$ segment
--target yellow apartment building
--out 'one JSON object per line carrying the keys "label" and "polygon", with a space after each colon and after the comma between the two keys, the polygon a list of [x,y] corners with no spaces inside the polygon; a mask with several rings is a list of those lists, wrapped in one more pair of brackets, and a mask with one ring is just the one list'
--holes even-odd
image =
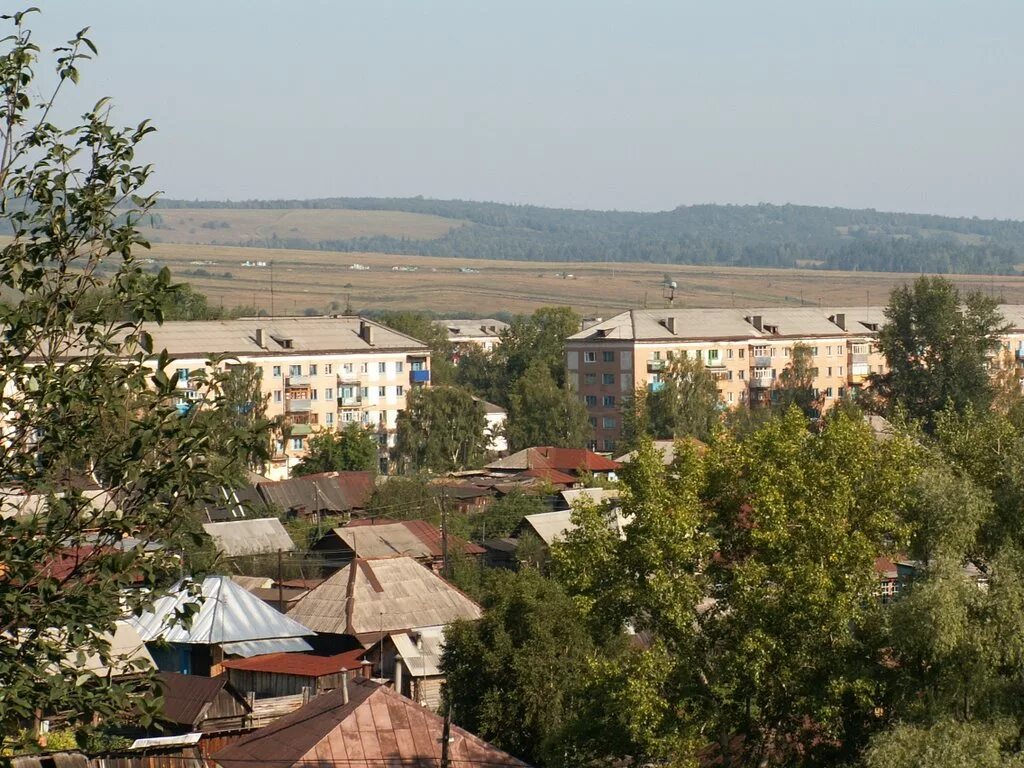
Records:
{"label": "yellow apartment building", "polygon": [[194,384],[197,371],[208,370],[210,358],[225,357],[220,366],[252,364],[260,371],[262,392],[268,398],[267,416],[286,416],[290,431],[274,440],[272,465],[265,472],[274,479],[283,478],[306,453],[308,437],[318,429],[337,429],[354,422],[375,430],[381,449],[381,469],[387,471],[387,449],[393,446],[397,414],[404,409],[409,388],[430,384],[429,348],[424,343],[372,321],[355,316],[254,318],[220,321],[181,321],[146,328],[153,337],[154,349],[166,349],[173,360],[169,374],[176,375],[182,409],[200,395]]}
{"label": "yellow apartment building", "polygon": [[769,403],[778,377],[789,363],[794,345],[803,344],[810,347],[816,373],[814,385],[825,408],[863,386],[869,374],[883,372],[885,363],[875,344],[878,327],[884,320],[882,307],[791,308],[772,307],[747,309],[663,309],[627,311],[593,325],[568,338],[566,345],[567,381],[583,398],[593,427],[592,450],[615,451],[622,434],[622,404],[636,389],[658,390],[663,384],[663,374],[672,358],[683,354],[701,359],[717,381],[720,398],[725,408]]}

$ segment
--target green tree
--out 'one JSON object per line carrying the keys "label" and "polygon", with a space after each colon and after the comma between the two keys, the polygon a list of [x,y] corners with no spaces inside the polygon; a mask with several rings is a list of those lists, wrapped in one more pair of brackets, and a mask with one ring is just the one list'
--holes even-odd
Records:
{"label": "green tree", "polygon": [[376,487],[366,507],[367,516],[392,518],[398,520],[422,519],[436,525],[440,523],[440,509],[437,490],[425,476],[412,475],[408,476],[394,476],[383,479]]}
{"label": "green tree", "polygon": [[812,347],[802,343],[793,344],[789,362],[780,374],[773,395],[773,405],[785,410],[792,406],[797,406],[807,417],[817,417],[820,413],[821,401],[813,386],[818,371],[813,365]]}
{"label": "green tree", "polygon": [[[566,338],[578,332],[582,322],[580,316],[569,307],[542,307],[529,316],[517,316],[500,334],[501,341],[494,354],[506,385],[520,379],[536,362],[546,366],[552,378],[559,387],[564,387],[566,374],[565,345]],[[503,399],[500,404],[507,404]]]}
{"label": "green tree", "polygon": [[460,621],[446,628],[442,665],[447,681],[454,721],[474,733],[530,763],[549,766],[563,765],[563,730],[573,716],[576,692],[588,666],[592,643],[577,608],[560,587],[530,568],[519,572],[493,571],[488,576],[483,599],[484,617],[476,622]]}
{"label": "green tree", "polygon": [[455,384],[490,402],[496,402],[504,399],[501,393],[508,383],[504,380],[500,363],[495,354],[477,346],[473,346],[460,354],[459,361],[455,374]]}
{"label": "green tree", "polygon": [[643,434],[657,439],[674,439],[688,437],[707,440],[721,416],[721,404],[715,380],[698,357],[678,356],[670,361],[660,380],[660,387],[650,392],[640,389],[628,400],[623,418],[627,446],[637,445]]}
{"label": "green tree", "polygon": [[[78,659],[95,655],[108,664],[116,660],[109,641],[118,619],[149,606],[181,571],[180,553],[198,537],[198,511],[213,498],[230,465],[250,461],[250,447],[264,439],[259,423],[221,423],[219,435],[202,413],[224,401],[227,374],[218,368],[198,385],[199,400],[186,416],[179,414],[173,364],[164,351],[155,350],[143,323],[163,321],[166,298],[175,290],[165,269],[143,289],[135,253],[147,245],[134,226],[155,201],[140,194],[149,183],[150,167],[136,163],[136,149],[152,128],[147,122],[124,129],[111,124],[107,99],[87,111],[79,124],[65,129],[54,124],[57,94],[78,81],[80,64],[94,49],[84,30],[56,52],[56,90],[40,101],[34,72],[47,63],[27,26],[27,12],[3,18],[10,31],[0,45],[0,215],[10,234],[0,258],[0,289],[9,301],[0,308],[4,337],[0,350],[5,449],[0,455],[0,475],[26,493],[24,506],[10,497],[0,524],[3,553],[0,573],[0,721],[0,737],[6,747],[38,713],[61,715],[83,736],[95,720],[150,722],[161,704],[149,676],[114,680],[81,672]],[[112,323],[104,306],[83,307],[86,297],[102,283],[130,320]],[[120,546],[126,536],[164,545],[157,550]],[[82,478],[96,479],[107,493],[96,498],[82,490]]]}
{"label": "green tree", "polygon": [[380,314],[377,319],[383,324],[395,330],[427,344],[430,349],[431,366],[431,377],[434,385],[448,385],[455,383],[455,366],[451,363],[454,350],[444,326],[437,323],[426,313],[407,311],[387,311]]}
{"label": "green tree", "polygon": [[292,475],[299,476],[334,471],[376,471],[378,462],[378,447],[373,433],[354,422],[350,422],[341,431],[322,430],[315,433],[309,439],[306,454],[292,470]]}
{"label": "green tree", "polygon": [[961,722],[953,720],[943,720],[929,726],[905,724],[898,725],[876,737],[866,752],[864,762],[865,768],[1019,768],[1024,765],[1024,758],[1013,749],[1020,737],[1019,729],[1009,720],[997,723]]}
{"label": "green tree", "polygon": [[485,457],[488,440],[485,417],[482,406],[467,392],[456,387],[433,386],[413,389],[408,393],[406,409],[398,413],[397,432],[394,456],[404,471],[421,471],[442,472],[480,465]]}
{"label": "green tree", "polygon": [[987,408],[992,399],[993,391],[988,369],[988,355],[998,348],[998,335],[1005,327],[995,301],[975,291],[962,298],[954,285],[946,278],[922,276],[911,286],[894,289],[885,312],[886,322],[879,334],[879,345],[886,358],[889,372],[876,377],[874,385],[893,407],[899,403],[911,417],[924,420],[926,427],[931,428],[933,415],[950,401],[958,412],[972,406],[978,409]]}
{"label": "green tree", "polygon": [[536,361],[514,384],[510,393],[505,431],[510,450],[515,451],[532,446],[547,445],[571,448],[584,448],[591,434],[589,419],[585,408],[577,395],[560,387],[552,377],[546,365]]}

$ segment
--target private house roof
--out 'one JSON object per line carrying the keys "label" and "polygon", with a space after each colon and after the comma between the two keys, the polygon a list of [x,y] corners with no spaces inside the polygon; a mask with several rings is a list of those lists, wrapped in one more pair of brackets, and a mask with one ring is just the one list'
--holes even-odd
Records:
{"label": "private house roof", "polygon": [[[378,519],[354,520],[332,531],[357,557],[367,558],[390,557],[396,555],[407,555],[417,559],[443,557],[442,535],[440,531],[428,522],[421,520],[395,521],[382,521]],[[471,555],[481,554],[485,551],[477,545],[449,535],[448,543],[452,551],[458,550]]]}
{"label": "private house roof", "polygon": [[128,619],[145,642],[161,639],[170,643],[205,645],[221,644],[226,652],[248,656],[281,649],[282,641],[292,650],[312,650],[302,637],[311,636],[314,632],[294,619],[283,615],[225,576],[210,576],[203,580],[201,587],[203,599],[198,611],[192,618],[191,626],[187,628],[176,621],[176,615],[187,603],[194,602],[183,581],[176,584],[169,594],[157,600],[150,611]]}
{"label": "private house roof", "polygon": [[389,633],[423,627],[443,625],[459,619],[478,619],[481,615],[481,608],[463,593],[414,559],[405,555],[390,558],[354,560],[307,594],[289,611],[289,615],[317,632],[355,636],[365,647]]}
{"label": "private house roof", "polygon": [[[316,697],[306,705],[266,727],[245,736],[212,756],[212,760],[224,768],[250,768],[255,764],[268,768],[317,768],[327,765],[373,768],[384,765],[407,766],[435,766],[440,765],[443,719],[420,705],[385,686],[366,680],[349,681],[347,691],[339,689]],[[453,724],[450,731],[449,754],[453,766],[521,766],[525,764]]]}
{"label": "private house roof", "polygon": [[569,489],[561,491],[559,494],[564,502],[569,508],[573,508],[577,503],[586,502],[600,505],[605,502],[617,502],[620,496],[619,490],[615,489],[589,488],[583,488],[581,489]]}
{"label": "private house roof", "polygon": [[[655,440],[653,443],[655,450],[659,452],[662,456],[662,461],[664,465],[668,466],[674,461],[676,453],[676,440]],[[706,449],[706,445],[701,441],[691,437],[681,438],[694,446],[698,453],[703,453]],[[632,451],[615,458],[615,462],[626,463],[632,460],[636,455],[636,451]]]}
{"label": "private house roof", "polygon": [[[565,535],[577,527],[571,520],[572,510],[568,510],[540,513],[525,516],[518,529],[520,532],[529,529],[543,541],[549,547],[555,542],[563,539]],[[615,510],[614,520],[609,523],[621,537],[625,536],[624,529],[630,519]]]}
{"label": "private house roof", "polygon": [[69,653],[66,661],[81,670],[91,672],[100,677],[110,676],[114,678],[139,673],[148,669],[155,669],[155,662],[135,628],[127,621],[117,621],[114,633],[105,635],[111,646],[106,664],[98,654],[92,654],[84,658],[79,664],[76,653]]}
{"label": "private house roof", "polygon": [[310,653],[279,653],[256,656],[249,658],[228,660],[222,663],[223,668],[277,674],[310,677],[317,677],[334,674],[346,670],[352,670],[361,668],[361,661],[366,652],[363,648],[359,648],[338,654],[330,655],[322,655]]}
{"label": "private house roof", "polygon": [[374,473],[366,471],[344,471],[312,474],[279,481],[258,483],[257,489],[264,501],[285,511],[299,508],[303,508],[312,513],[320,511],[341,512],[364,508],[375,488]]}
{"label": "private house roof", "polygon": [[296,547],[278,518],[257,518],[204,524],[203,530],[211,537],[218,552],[228,557],[274,553],[278,551],[293,551]]}
{"label": "private house roof", "polygon": [[410,675],[414,677],[434,677],[442,675],[441,662],[444,645],[443,627],[431,627],[412,633],[396,633],[389,636],[395,647],[398,657],[402,659]]}
{"label": "private house roof", "polygon": [[552,469],[569,474],[581,471],[598,472],[608,472],[618,470],[621,466],[616,462],[585,449],[573,449],[548,446],[541,446],[524,449],[486,465],[486,469],[507,471],[514,470],[520,471],[538,469]]}
{"label": "private house roof", "polygon": [[[154,349],[165,349],[174,358],[202,357],[212,355],[248,357],[294,355],[307,356],[311,354],[408,351],[426,354],[429,348],[422,342],[371,320],[353,316],[333,317],[284,317],[207,321],[168,321],[161,325],[146,324],[144,329],[152,335]],[[359,334],[363,322],[372,328],[372,345]],[[263,330],[264,347],[257,342],[257,329]]]}
{"label": "private house roof", "polygon": [[188,675],[170,672],[160,672],[157,676],[164,702],[163,712],[166,719],[175,724],[191,727],[198,725],[209,706],[225,688],[238,700],[238,706],[248,711],[248,704],[230,686],[225,676],[212,678],[196,675]]}

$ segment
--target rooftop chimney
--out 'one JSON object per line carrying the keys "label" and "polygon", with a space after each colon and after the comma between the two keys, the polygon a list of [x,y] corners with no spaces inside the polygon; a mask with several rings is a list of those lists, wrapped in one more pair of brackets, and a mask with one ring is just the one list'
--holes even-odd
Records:
{"label": "rooftop chimney", "polygon": [[359,336],[369,345],[373,345],[373,328],[371,324],[365,320],[361,320],[360,323]]}
{"label": "rooftop chimney", "polygon": [[265,329],[261,328],[257,328],[255,334],[255,339],[258,346],[263,349],[266,349],[266,334]]}

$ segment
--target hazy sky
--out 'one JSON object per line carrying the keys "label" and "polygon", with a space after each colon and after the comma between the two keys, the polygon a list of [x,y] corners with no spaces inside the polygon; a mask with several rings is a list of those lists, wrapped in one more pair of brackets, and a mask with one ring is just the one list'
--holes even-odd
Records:
{"label": "hazy sky", "polygon": [[417,195],[591,208],[666,209],[680,204],[786,202],[1024,219],[1024,2],[920,0],[625,2],[574,1],[341,2],[53,0],[35,24],[40,42],[54,43],[89,24],[101,57],[84,71],[74,109],[102,95],[112,95],[125,122],[151,116],[159,129],[142,154],[157,166],[157,185],[172,197],[233,198]]}

